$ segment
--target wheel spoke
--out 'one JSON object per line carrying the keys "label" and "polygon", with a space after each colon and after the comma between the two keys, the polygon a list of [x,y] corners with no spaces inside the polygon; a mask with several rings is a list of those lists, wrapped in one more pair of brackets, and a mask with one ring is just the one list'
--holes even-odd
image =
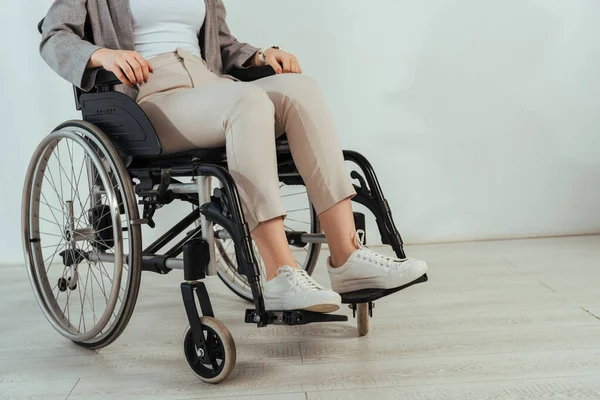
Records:
{"label": "wheel spoke", "polygon": [[306,194],[306,191],[302,191],[300,192],[291,194],[283,195],[280,197],[284,198],[300,195]]}
{"label": "wheel spoke", "polygon": [[106,294],[104,283],[104,281],[103,280],[101,285],[96,275],[94,272],[93,268],[90,266],[90,270],[92,274],[93,279],[94,278],[102,292],[103,295],[106,301],[106,304],[108,304],[108,298]]}
{"label": "wheel spoke", "polygon": [[[71,180],[70,181],[69,176],[64,169],[62,165],[62,163],[60,159],[58,159],[59,168],[65,176],[65,178],[69,184],[70,185],[70,189],[71,199],[73,198],[73,184]],[[71,153],[70,154],[69,146],[68,142],[66,142],[67,152],[69,153],[69,157]]]}
{"label": "wheel spoke", "polygon": [[52,256],[50,256],[45,260],[44,261],[44,266],[49,258],[51,258],[50,262],[48,263],[48,267],[46,268],[46,272],[47,274],[49,270],[56,255],[57,254],[61,244],[62,244],[63,239],[61,237],[61,239],[58,244],[57,244],[54,252]]}
{"label": "wheel spoke", "polygon": [[[61,193],[61,198],[60,196],[61,204],[62,204],[64,198],[63,183],[62,179],[62,175],[59,170],[59,178]],[[58,157],[59,161],[61,159],[60,154],[60,142],[58,142],[52,152],[54,153],[55,149],[57,152]]]}
{"label": "wheel spoke", "polygon": [[58,219],[54,213],[52,209],[54,209],[62,213],[63,217],[63,225],[64,227],[65,217],[65,210],[63,209],[57,209],[57,208],[50,205],[44,194],[40,192],[41,195],[44,201],[39,201],[43,204],[47,206],[52,214],[54,219],[55,219],[56,225],[61,226],[61,225],[58,221]]}
{"label": "wheel spoke", "polygon": [[40,216],[39,215],[39,219],[40,219],[53,225],[55,225],[59,227],[60,227],[64,226],[54,221],[51,221],[47,219]]}
{"label": "wheel spoke", "polygon": [[83,209],[83,208],[79,195],[79,184],[81,180],[83,169],[85,165],[85,156],[79,172],[79,174],[76,183],[76,191],[77,197],[79,201],[80,206],[82,206],[82,211]]}
{"label": "wheel spoke", "polygon": [[[91,303],[92,311],[94,318],[94,325],[96,325],[97,321],[97,319],[95,311],[95,300],[93,288],[93,281],[90,286],[91,294]],[[92,269],[89,261],[87,261],[88,263],[88,268],[87,273],[89,277],[89,275]]]}
{"label": "wheel spoke", "polygon": [[[45,201],[41,201],[40,199],[40,203],[45,205],[49,208],[55,219],[56,219],[53,212],[52,209],[57,210],[55,211],[63,213],[63,217],[64,215],[64,210],[62,210],[50,205],[45,198],[45,197],[42,192],[41,194]],[[60,225],[57,220],[56,220],[56,224]]]}
{"label": "wheel spoke", "polygon": [[40,230],[40,234],[49,235],[49,236],[58,237],[62,239],[63,237],[62,235],[54,234],[45,232],[41,232]]}
{"label": "wheel spoke", "polygon": [[[77,289],[79,293],[79,295],[81,306],[81,312],[79,322],[78,330],[81,332],[81,325],[83,319],[84,333],[86,330],[85,324],[84,307],[84,297],[82,297],[81,290],[81,286],[79,283],[79,274],[77,271]],[[85,294],[85,289],[84,292]]]}
{"label": "wheel spoke", "polygon": [[[59,205],[60,203],[62,208],[63,200],[60,196],[57,189],[56,190],[55,184],[52,183],[48,177],[48,175],[44,175],[44,178],[52,188],[58,198],[59,202]],[[62,211],[65,212],[64,208],[63,207]],[[49,167],[47,170],[50,171]]]}
{"label": "wheel spoke", "polygon": [[286,210],[286,212],[287,214],[295,212],[306,211],[311,209],[309,208],[302,208],[304,209],[300,209],[288,210],[290,211]]}
{"label": "wheel spoke", "polygon": [[[71,324],[70,315],[70,300],[71,290],[67,288],[67,299],[65,309],[66,307],[67,313],[67,319],[68,319],[70,324]],[[64,314],[64,309],[63,311],[63,316]]]}

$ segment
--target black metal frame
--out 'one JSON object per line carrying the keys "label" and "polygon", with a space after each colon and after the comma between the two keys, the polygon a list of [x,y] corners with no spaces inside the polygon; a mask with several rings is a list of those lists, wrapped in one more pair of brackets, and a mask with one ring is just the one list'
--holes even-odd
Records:
{"label": "black metal frame", "polygon": [[[200,226],[190,230],[185,237],[161,255],[156,254],[198,220],[201,213],[210,221],[222,227],[229,235],[234,242],[239,272],[248,278],[256,308],[252,310],[247,310],[246,321],[256,322],[259,327],[280,323],[298,324],[318,321],[330,321],[341,320],[336,316],[322,316],[318,318],[311,315],[301,316],[266,312],[260,284],[260,273],[256,257],[253,251],[249,228],[244,218],[238,192],[232,177],[224,166],[204,163],[190,159],[188,166],[180,167],[182,160],[172,160],[171,164],[161,166],[168,169],[170,165],[177,165],[168,170],[169,176],[216,177],[221,183],[222,189],[216,189],[211,201],[205,204],[199,204],[197,195],[193,194],[167,196],[165,202],[161,202],[161,197],[152,192],[157,208],[171,201],[176,197],[199,207],[191,212],[143,251],[143,270],[164,274],[171,271],[166,265],[167,259],[179,256],[184,250],[186,244],[192,242],[201,236]],[[391,245],[399,258],[405,258],[402,239],[393,221],[391,212],[372,167],[365,157],[355,151],[344,151],[345,159],[354,163],[362,173],[352,171],[351,176],[360,183],[354,185],[357,193],[353,200],[369,209],[375,216],[383,243]],[[160,168],[152,166],[144,168],[138,164],[138,168],[130,169],[131,174],[144,180],[139,186],[138,194],[144,196],[144,192],[158,184],[165,177]],[[288,184],[300,185],[304,184],[297,171],[289,166],[290,153],[284,151],[279,157],[280,180]],[[301,233],[289,233],[288,239],[293,246],[304,246]],[[393,292],[361,294],[360,301],[374,296],[378,298]],[[193,260],[190,265],[208,265],[208,261]],[[356,218],[358,228],[364,229],[364,220]],[[184,274],[189,275],[187,263],[184,256]],[[353,297],[344,302],[355,302]]]}
{"label": "black metal frame", "polygon": [[[105,133],[120,153],[132,177],[140,180],[136,187],[136,194],[140,196],[144,209],[143,222],[154,228],[153,215],[157,209],[177,199],[189,202],[198,207],[143,251],[143,270],[164,274],[170,272],[166,262],[184,252],[184,273],[187,283],[182,284],[182,293],[192,328],[192,332],[200,332],[194,326],[192,314],[198,316],[195,302],[192,307],[193,293],[197,292],[203,313],[212,316],[212,309],[204,285],[193,282],[204,278],[209,261],[206,256],[206,243],[201,240],[201,229],[197,227],[188,232],[185,237],[161,255],[156,254],[199,219],[201,213],[210,221],[223,227],[234,241],[239,272],[247,277],[251,287],[256,309],[248,311],[251,318],[259,327],[278,322],[301,323],[330,320],[336,320],[336,316],[292,315],[278,315],[266,312],[260,282],[260,271],[252,246],[250,232],[244,216],[235,182],[227,170],[224,148],[193,151],[174,155],[163,155],[159,139],[148,117],[132,98],[111,90],[119,82],[115,75],[100,68],[96,73],[94,88],[85,94],[78,88],[74,88],[76,108],[82,111],[83,119],[95,125]],[[361,173],[352,170],[351,177],[359,182],[354,185],[357,194],[352,200],[367,207],[375,216],[383,243],[391,245],[398,257],[405,258],[402,239],[395,226],[390,209],[371,165],[365,157],[355,151],[344,151],[344,159],[358,165]],[[177,183],[175,177],[216,177],[221,183],[222,189],[217,189],[207,204],[199,204],[198,194],[175,194],[168,190],[169,183]],[[287,142],[285,138],[277,143],[279,176],[281,181],[289,185],[305,185],[293,161]],[[243,81],[257,80],[274,74],[274,70],[269,66],[233,70],[229,73]],[[292,234],[287,237],[291,245],[303,247],[302,234]],[[202,345],[202,341],[194,336],[196,344]],[[43,20],[38,25],[38,30],[42,32]]]}
{"label": "black metal frame", "polygon": [[403,248],[403,240],[397,229],[393,220],[391,209],[387,201],[384,196],[374,170],[369,161],[361,154],[355,151],[344,151],[344,156],[345,160],[355,163],[362,171],[363,176],[356,171],[350,173],[352,178],[359,181],[358,185],[354,185],[357,194],[352,200],[367,207],[375,216],[381,237],[382,243],[390,245],[395,252],[398,258],[402,259],[407,258]]}

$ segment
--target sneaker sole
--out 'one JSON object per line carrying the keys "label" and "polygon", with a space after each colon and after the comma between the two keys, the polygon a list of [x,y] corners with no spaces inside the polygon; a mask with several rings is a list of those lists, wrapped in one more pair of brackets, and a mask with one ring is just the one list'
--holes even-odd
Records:
{"label": "sneaker sole", "polygon": [[329,313],[334,312],[340,309],[340,305],[330,304],[321,304],[319,305],[312,306],[305,308],[303,308],[303,310],[321,313]]}
{"label": "sneaker sole", "polygon": [[382,282],[380,278],[374,279],[365,279],[345,282],[339,285],[334,286],[332,281],[332,290],[340,294],[348,293],[368,289],[392,289],[409,284],[417,280],[428,272],[428,268],[426,264],[424,264],[424,268],[416,268],[410,271],[410,277],[408,281],[397,284],[391,285],[386,282]]}
{"label": "sneaker sole", "polygon": [[284,307],[282,303],[271,302],[270,304],[266,304],[266,311],[285,311],[302,310],[321,313],[329,313],[334,312],[340,309],[340,305],[333,303],[326,303],[316,304],[305,307],[294,308],[294,309]]}

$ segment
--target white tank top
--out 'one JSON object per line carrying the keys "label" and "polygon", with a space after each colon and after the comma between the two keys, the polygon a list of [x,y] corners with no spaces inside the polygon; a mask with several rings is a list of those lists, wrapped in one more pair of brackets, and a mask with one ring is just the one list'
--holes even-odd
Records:
{"label": "white tank top", "polygon": [[179,48],[201,57],[200,45],[198,36],[206,18],[206,6],[205,1],[197,0],[130,0],[130,4],[133,20],[135,40],[135,50],[146,59],[162,54],[172,52]]}

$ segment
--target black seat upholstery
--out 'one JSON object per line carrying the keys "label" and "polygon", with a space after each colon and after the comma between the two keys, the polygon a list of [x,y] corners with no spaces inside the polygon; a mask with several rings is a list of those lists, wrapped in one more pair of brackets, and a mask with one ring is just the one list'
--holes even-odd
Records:
{"label": "black seat upholstery", "polygon": [[[225,164],[227,160],[226,147],[220,147],[208,149],[194,149],[171,154],[164,154],[152,156],[142,156],[133,158],[130,167],[134,169],[138,167],[151,168],[162,168],[178,166],[184,167],[196,163]],[[285,134],[276,140],[276,148],[278,156],[288,155],[290,152],[289,144]]]}

